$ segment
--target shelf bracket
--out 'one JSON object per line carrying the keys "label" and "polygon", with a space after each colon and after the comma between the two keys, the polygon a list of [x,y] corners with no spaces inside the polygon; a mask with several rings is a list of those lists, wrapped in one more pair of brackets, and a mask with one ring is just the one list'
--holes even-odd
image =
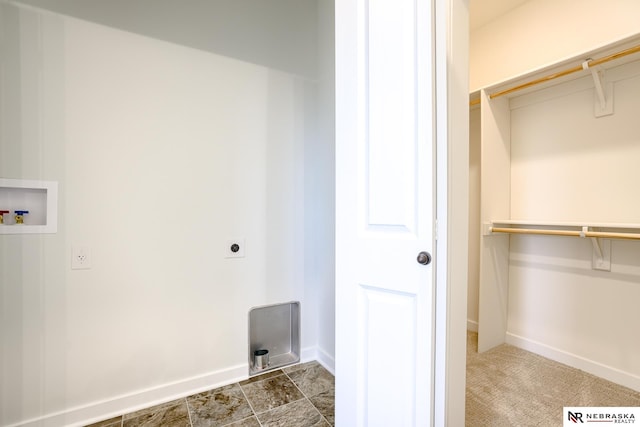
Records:
{"label": "shelf bracket", "polygon": [[[611,240],[592,237],[588,237],[591,241],[593,250],[592,257],[592,269],[606,271],[611,271]],[[580,235],[584,238],[589,230],[589,227],[583,226]]]}
{"label": "shelf bracket", "polygon": [[613,114],[613,83],[610,82],[603,85],[604,75],[604,71],[589,67],[590,58],[582,63],[582,69],[590,71],[593,78],[596,98],[594,105],[594,113],[595,117],[601,117]]}

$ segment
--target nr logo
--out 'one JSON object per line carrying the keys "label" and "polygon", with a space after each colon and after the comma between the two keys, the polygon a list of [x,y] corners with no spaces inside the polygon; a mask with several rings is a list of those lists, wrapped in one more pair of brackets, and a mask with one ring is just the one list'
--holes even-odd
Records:
{"label": "nr logo", "polygon": [[570,421],[574,423],[579,423],[577,422],[583,423],[585,422],[582,419],[583,414],[580,412],[572,413],[574,412],[568,411],[568,421]]}

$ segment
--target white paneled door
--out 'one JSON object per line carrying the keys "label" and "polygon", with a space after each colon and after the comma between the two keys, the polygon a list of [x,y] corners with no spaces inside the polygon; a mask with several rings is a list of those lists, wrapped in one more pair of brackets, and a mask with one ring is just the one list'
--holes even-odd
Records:
{"label": "white paneled door", "polygon": [[424,253],[433,254],[435,197],[434,190],[434,84],[432,2],[420,0],[336,0],[336,311],[336,422],[338,427],[377,426],[431,426],[433,417],[433,347],[434,263],[428,263]]}

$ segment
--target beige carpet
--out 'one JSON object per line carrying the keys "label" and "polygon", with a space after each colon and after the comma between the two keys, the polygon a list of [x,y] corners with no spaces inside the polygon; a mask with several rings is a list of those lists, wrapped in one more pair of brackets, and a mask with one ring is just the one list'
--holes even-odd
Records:
{"label": "beige carpet", "polygon": [[468,332],[467,349],[466,425],[470,427],[482,426],[562,426],[562,416],[563,406],[640,406],[640,393],[605,380],[582,371],[553,361],[510,345],[504,344],[482,354],[477,353],[477,333]]}

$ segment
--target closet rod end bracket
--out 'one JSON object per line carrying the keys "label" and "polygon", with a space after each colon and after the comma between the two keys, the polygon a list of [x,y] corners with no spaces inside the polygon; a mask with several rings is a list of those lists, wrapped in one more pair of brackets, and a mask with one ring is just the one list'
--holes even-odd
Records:
{"label": "closet rod end bracket", "polygon": [[594,101],[594,117],[600,117],[607,116],[613,114],[613,82],[604,82],[604,71],[599,69],[596,67],[590,67],[590,62],[593,60],[589,58],[582,63],[583,70],[590,70],[594,83],[595,100]]}
{"label": "closet rod end bracket", "polygon": [[603,239],[594,237],[590,237],[591,242],[593,247],[592,258],[592,269],[595,270],[607,271],[611,271],[611,240],[607,239]]}
{"label": "closet rod end bracket", "polygon": [[485,236],[489,236],[493,235],[493,223],[491,222],[484,222],[482,225],[482,235]]}

